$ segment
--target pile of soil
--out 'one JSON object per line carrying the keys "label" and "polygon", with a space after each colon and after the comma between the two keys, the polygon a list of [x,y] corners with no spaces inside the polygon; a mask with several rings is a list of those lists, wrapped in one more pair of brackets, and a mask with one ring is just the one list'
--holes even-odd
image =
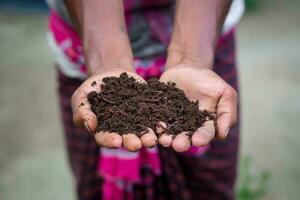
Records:
{"label": "pile of soil", "polygon": [[[88,95],[88,100],[91,105],[91,109],[97,116],[99,126],[96,131],[106,131],[119,133],[120,135],[130,133],[141,134],[146,131],[146,127],[151,127],[154,131],[159,122],[165,122],[167,125],[168,133],[175,135],[183,131],[193,132],[203,125],[204,122],[214,118],[213,115],[205,111],[200,111],[198,108],[198,102],[193,102],[188,99],[184,92],[176,87],[175,83],[169,83],[167,84],[160,82],[155,78],[149,80],[145,83],[137,82],[133,77],[129,77],[126,73],[122,73],[119,77],[107,77],[103,79],[103,83],[101,86],[101,92],[90,92]],[[96,83],[92,83],[93,87]]]}

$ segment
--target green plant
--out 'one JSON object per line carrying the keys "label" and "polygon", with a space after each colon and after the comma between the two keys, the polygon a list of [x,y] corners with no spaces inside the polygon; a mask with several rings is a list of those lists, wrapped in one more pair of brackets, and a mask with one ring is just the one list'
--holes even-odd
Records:
{"label": "green plant", "polygon": [[237,199],[240,200],[256,200],[263,199],[261,198],[267,194],[269,181],[271,177],[271,172],[267,170],[264,170],[259,172],[255,170],[254,171],[252,158],[250,156],[246,156],[240,160],[240,164],[239,179],[237,189]]}
{"label": "green plant", "polygon": [[246,9],[249,10],[256,10],[259,6],[260,2],[261,4],[260,0],[245,0]]}

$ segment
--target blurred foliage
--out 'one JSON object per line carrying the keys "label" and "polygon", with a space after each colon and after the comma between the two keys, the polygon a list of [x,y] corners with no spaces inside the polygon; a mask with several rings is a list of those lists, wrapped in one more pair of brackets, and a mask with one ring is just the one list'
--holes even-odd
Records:
{"label": "blurred foliage", "polygon": [[245,0],[246,9],[251,11],[252,10],[256,10],[258,7],[261,1],[262,0]]}
{"label": "blurred foliage", "polygon": [[237,187],[237,199],[240,200],[258,200],[260,199],[267,194],[269,182],[271,177],[271,172],[267,170],[259,171],[255,170],[253,166],[253,162],[250,156],[246,156],[248,157],[245,157],[240,160],[240,164],[239,179]]}

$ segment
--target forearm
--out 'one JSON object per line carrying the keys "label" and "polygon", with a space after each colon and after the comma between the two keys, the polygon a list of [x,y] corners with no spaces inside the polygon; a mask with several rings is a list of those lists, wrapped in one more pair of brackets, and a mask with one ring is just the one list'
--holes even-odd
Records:
{"label": "forearm", "polygon": [[167,66],[171,67],[181,62],[198,66],[211,68],[213,63],[215,44],[220,33],[231,2],[231,0],[177,0],[174,27],[170,45],[168,49],[168,55]]}
{"label": "forearm", "polygon": [[65,3],[83,43],[85,58],[89,73],[92,74],[102,71],[108,68],[123,68],[130,71],[132,68],[133,58],[127,33],[125,23],[124,16],[123,1],[117,0],[65,0]]}

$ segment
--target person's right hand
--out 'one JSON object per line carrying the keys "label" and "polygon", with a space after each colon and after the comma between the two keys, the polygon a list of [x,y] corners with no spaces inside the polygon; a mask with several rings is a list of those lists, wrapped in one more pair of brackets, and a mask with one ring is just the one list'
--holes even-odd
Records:
{"label": "person's right hand", "polygon": [[[95,132],[98,125],[97,118],[95,114],[91,111],[87,96],[90,92],[95,91],[99,92],[101,88],[100,86],[102,83],[102,79],[106,77],[119,77],[125,71],[129,76],[133,77],[138,81],[145,82],[142,77],[131,71],[128,70],[112,69],[97,74],[92,76],[85,81],[74,93],[71,99],[72,108],[73,114],[73,120],[76,125],[81,126],[85,126],[89,132],[94,133],[95,141],[101,146],[109,148],[118,148],[122,146],[126,149],[130,151],[135,151],[139,150],[142,146],[149,147],[154,147],[157,143],[157,137],[152,129],[148,128],[148,132],[142,135],[140,138],[134,134],[128,134],[120,135],[116,133],[100,132]],[[96,82],[96,85],[91,83]]]}

